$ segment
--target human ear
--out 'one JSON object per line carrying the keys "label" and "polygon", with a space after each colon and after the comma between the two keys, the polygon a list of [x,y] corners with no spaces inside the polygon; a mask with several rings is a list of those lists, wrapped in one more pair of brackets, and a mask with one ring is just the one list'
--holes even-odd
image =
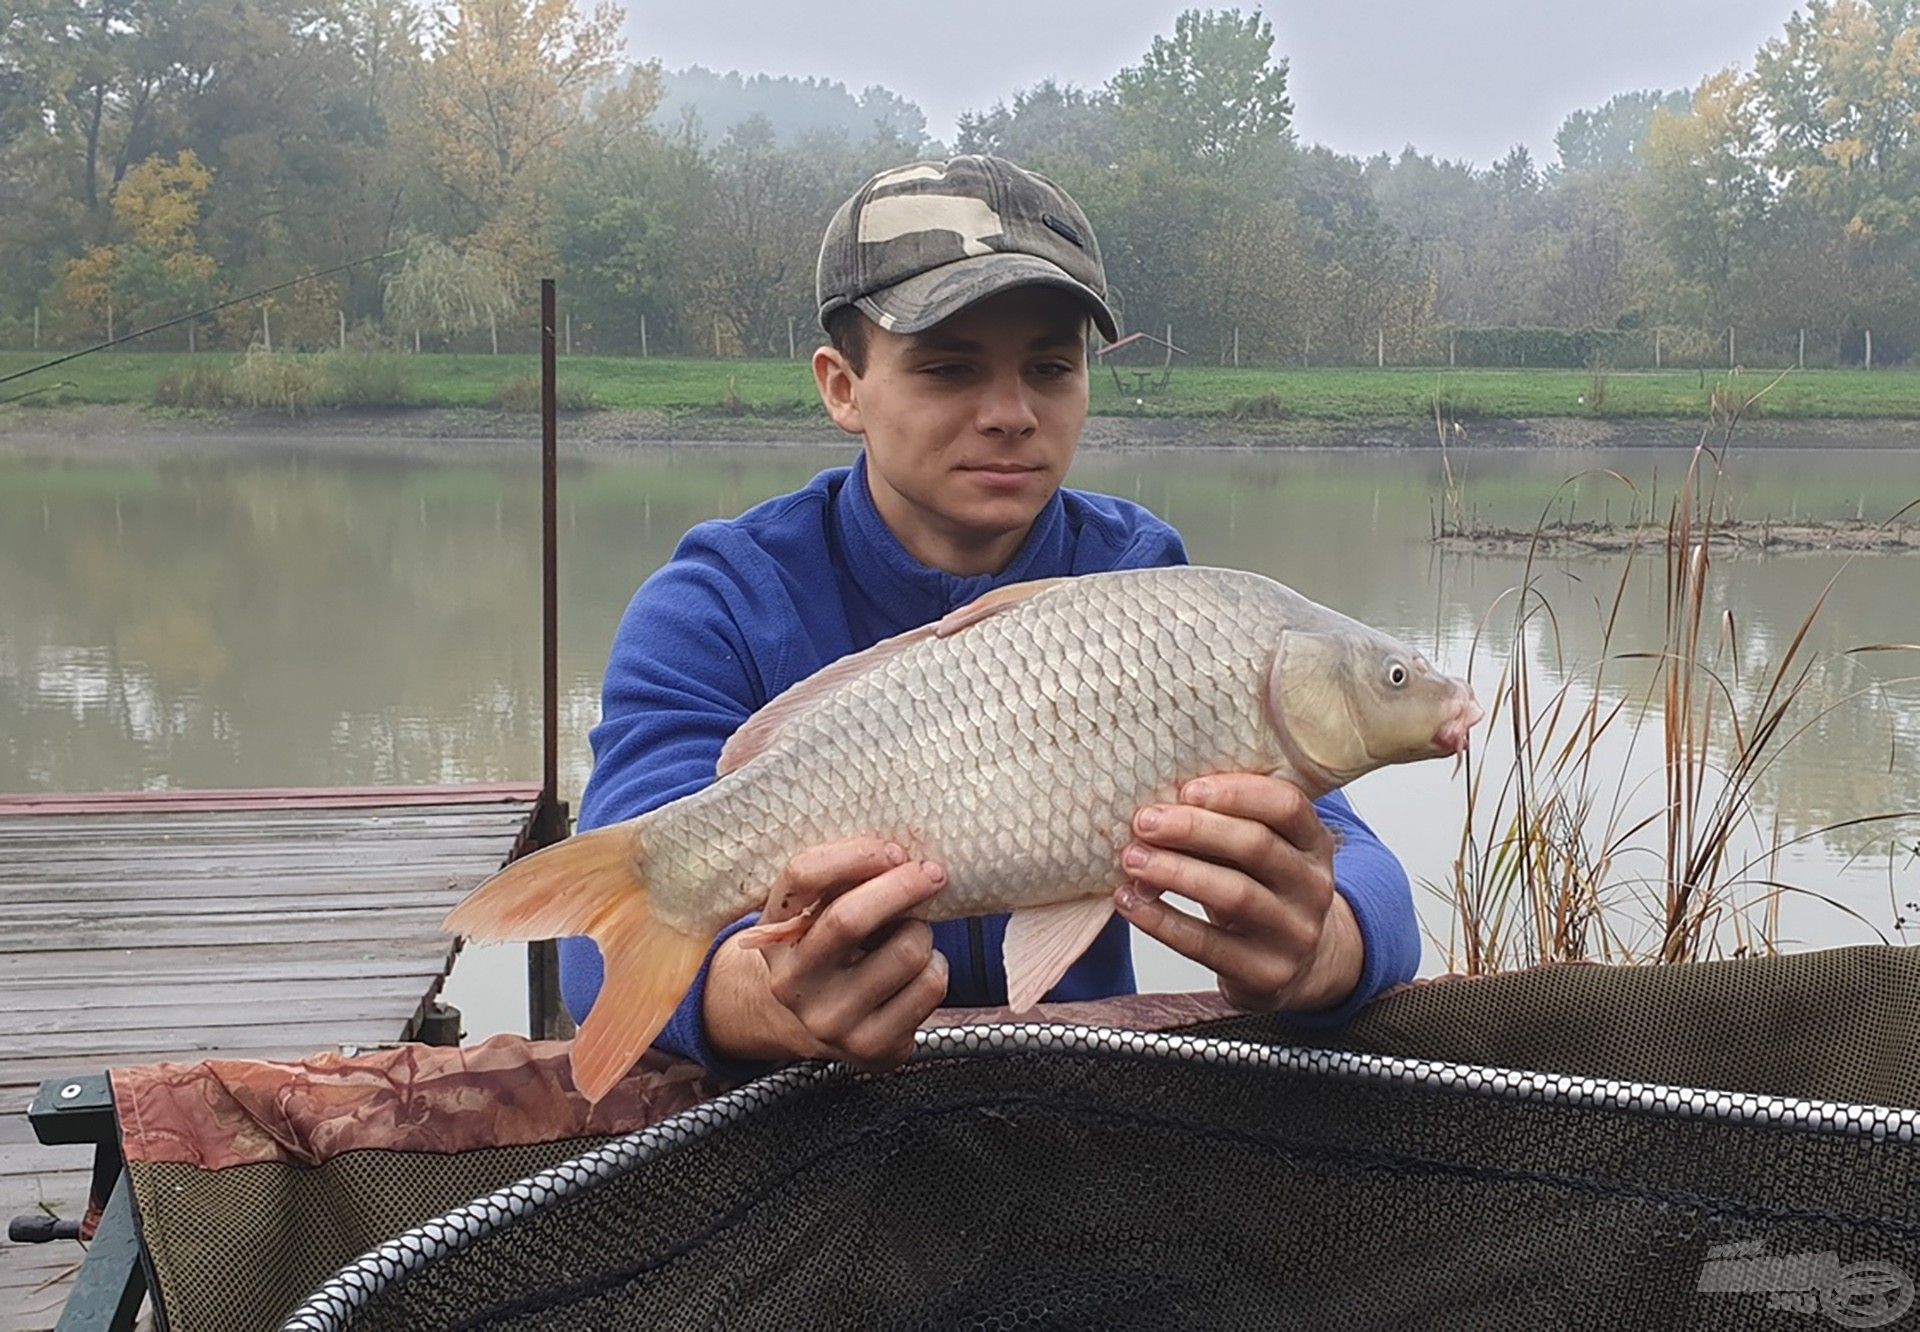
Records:
{"label": "human ear", "polygon": [[833,346],[821,346],[813,353],[812,368],[820,398],[831,419],[846,433],[857,436],[864,435],[864,426],[857,393],[858,377],[841,353]]}

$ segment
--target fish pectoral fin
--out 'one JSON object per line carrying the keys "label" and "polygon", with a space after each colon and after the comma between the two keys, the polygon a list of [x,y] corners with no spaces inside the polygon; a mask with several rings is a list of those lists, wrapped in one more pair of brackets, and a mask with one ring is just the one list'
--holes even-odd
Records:
{"label": "fish pectoral fin", "polygon": [[1114,914],[1114,902],[1109,894],[1096,897],[1018,909],[1011,914],[1005,935],[1003,958],[1008,982],[1009,1006],[1017,1013],[1033,1008],[1086,950]]}

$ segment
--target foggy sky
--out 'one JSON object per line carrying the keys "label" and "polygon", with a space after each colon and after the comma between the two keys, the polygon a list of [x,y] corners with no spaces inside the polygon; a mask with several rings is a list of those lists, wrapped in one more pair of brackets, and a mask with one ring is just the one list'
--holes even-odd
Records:
{"label": "foggy sky", "polygon": [[[1544,163],[1553,160],[1552,136],[1569,111],[1598,105],[1616,92],[1652,87],[1687,88],[1730,62],[1750,66],[1753,53],[1800,6],[1789,0],[1285,0],[1265,6],[1276,31],[1276,53],[1288,57],[1298,137],[1362,156],[1412,143],[1424,152],[1487,164],[1521,141]],[[852,91],[880,82],[923,107],[934,136],[950,142],[959,112],[984,108],[1047,75],[1090,88],[1137,59],[1184,8],[1208,6],[1195,0],[697,0],[627,0],[628,59],[658,58],[669,68],[699,63],[717,71],[821,76],[845,82]]]}

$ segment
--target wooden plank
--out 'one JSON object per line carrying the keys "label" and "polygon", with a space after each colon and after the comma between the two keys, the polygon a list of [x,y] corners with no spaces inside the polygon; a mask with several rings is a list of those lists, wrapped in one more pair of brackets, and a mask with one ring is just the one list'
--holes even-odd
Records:
{"label": "wooden plank", "polygon": [[104,845],[136,844],[149,840],[176,841],[188,838],[226,838],[255,835],[270,839],[323,837],[331,835],[398,836],[439,829],[498,831],[511,828],[531,814],[531,806],[463,806],[440,809],[381,809],[243,814],[105,815],[61,817],[0,817],[0,841],[9,846],[33,846],[75,840]]}
{"label": "wooden plank", "polygon": [[400,1040],[412,1012],[383,1014],[364,1010],[351,1018],[308,1022],[261,1023],[242,1027],[196,1024],[172,1028],[120,1031],[31,1033],[12,1036],[0,1058],[0,1080],[6,1080],[7,1070],[21,1060],[67,1054],[83,1062],[119,1067],[141,1063],[191,1061],[213,1056],[230,1045],[267,1043],[324,1052],[344,1043],[365,1046]]}
{"label": "wooden plank", "polygon": [[509,802],[532,802],[538,798],[540,787],[512,783],[411,787],[279,788],[229,790],[14,794],[0,796],[0,812],[42,815],[129,812],[192,812],[221,809],[238,810],[297,807],[348,808],[396,805],[487,804]]}
{"label": "wooden plank", "polygon": [[430,945],[437,938],[445,938],[439,927],[447,912],[443,907],[392,909],[372,905],[358,910],[307,913],[295,920],[280,912],[237,912],[224,916],[171,918],[166,916],[122,917],[101,921],[56,915],[26,918],[13,923],[20,937],[8,944],[16,955],[43,951],[152,949],[199,945],[224,945],[243,949],[256,943],[299,942],[318,938],[357,939],[376,934],[384,943],[403,939]]}
{"label": "wooden plank", "polygon": [[266,879],[303,868],[401,866],[413,869],[444,869],[445,873],[488,873],[498,868],[504,855],[479,842],[473,846],[420,846],[419,853],[377,857],[354,846],[328,846],[312,854],[266,846],[254,846],[229,854],[209,854],[195,850],[155,857],[141,864],[135,860],[101,860],[96,856],[49,856],[28,866],[15,866],[7,883],[87,883],[104,879],[118,883],[135,883],[157,872],[227,879],[244,875]]}
{"label": "wooden plank", "polygon": [[[243,962],[232,947],[219,945],[101,951],[81,949],[0,954],[0,994],[22,979],[53,979],[67,982],[84,975],[106,984],[128,979],[198,975],[203,968],[222,964],[235,979],[276,979],[325,971],[332,975],[368,977],[427,974],[443,968],[450,957],[421,949],[421,937],[379,939],[324,939],[260,944],[246,948]],[[450,943],[444,934],[435,938]]]}
{"label": "wooden plank", "polygon": [[[94,1148],[88,1146],[46,1146],[36,1141],[24,1144],[0,1145],[0,1178],[18,1178],[90,1171]],[[23,1214],[37,1210],[33,1200],[42,1195],[30,1192],[27,1201],[6,1216]],[[20,1186],[13,1184],[5,1187],[12,1191]],[[83,1182],[81,1189],[83,1194],[86,1186]]]}
{"label": "wooden plank", "polygon": [[117,1015],[126,1025],[143,1026],[157,1023],[140,1017],[145,1009],[203,1005],[208,995],[216,996],[225,1007],[242,1012],[256,1006],[303,1006],[349,993],[382,1002],[420,992],[418,975],[376,978],[293,977],[269,979],[219,980],[198,974],[176,976],[169,982],[151,982],[102,989],[99,985],[21,984],[8,991],[5,1001],[14,1019],[11,1025],[3,1013],[0,1022],[28,1031],[36,1021],[66,1021],[64,1014],[98,1011]]}
{"label": "wooden plank", "polygon": [[30,1150],[37,1155],[27,1157],[28,1148],[7,1148],[8,1153],[19,1151],[27,1161],[38,1163],[38,1168],[0,1173],[0,1214],[7,1218],[36,1212],[50,1206],[56,1214],[78,1216],[85,1205],[94,1150],[89,1146],[47,1147],[34,1142]]}
{"label": "wooden plank", "polygon": [[[78,1038],[86,1034],[180,1029],[186,1027],[245,1027],[260,1022],[264,1005],[244,1000],[231,993],[204,994],[195,1001],[185,1002],[185,989],[179,1003],[122,1007],[117,1004],[42,1011],[0,1013],[0,1049],[15,1049],[20,1038],[56,1033]],[[400,1016],[402,1027],[417,1014],[422,1004],[418,982],[404,982],[399,986],[377,992],[358,985],[336,987],[327,997],[303,1000],[296,1005],[281,1005],[278,1010],[306,1021],[360,1021],[372,1016]]]}
{"label": "wooden plank", "polygon": [[22,914],[27,907],[95,904],[124,912],[160,908],[171,911],[188,902],[246,901],[262,903],[345,895],[388,902],[403,896],[435,896],[435,900],[456,901],[478,883],[473,875],[435,872],[418,875],[383,876],[369,880],[346,876],[278,876],[264,880],[244,879],[167,880],[152,884],[120,882],[0,887],[0,912]]}
{"label": "wooden plank", "polygon": [[[273,901],[273,914],[298,915],[319,912],[437,910],[444,914],[465,895],[457,881],[453,886],[439,885],[426,889],[380,893],[353,890],[280,897]],[[21,922],[32,922],[55,917],[89,921],[122,920],[141,915],[133,903],[88,901],[17,903],[0,897],[0,926],[12,927]],[[144,920],[158,915],[170,920],[198,917],[227,917],[247,913],[258,915],[258,900],[233,896],[210,899],[181,898],[162,903],[146,903]]]}

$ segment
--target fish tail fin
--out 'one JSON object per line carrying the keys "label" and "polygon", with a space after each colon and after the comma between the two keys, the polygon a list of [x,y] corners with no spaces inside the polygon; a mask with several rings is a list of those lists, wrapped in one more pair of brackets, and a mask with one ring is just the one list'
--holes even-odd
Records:
{"label": "fish tail fin", "polygon": [[651,908],[645,845],[639,828],[630,822],[581,834],[516,861],[483,883],[448,915],[444,928],[477,942],[532,940],[585,935],[596,940],[604,960],[603,986],[570,1054],[576,1088],[597,1103],[621,1080],[662,1029],[694,980],[711,943],[657,921]]}

